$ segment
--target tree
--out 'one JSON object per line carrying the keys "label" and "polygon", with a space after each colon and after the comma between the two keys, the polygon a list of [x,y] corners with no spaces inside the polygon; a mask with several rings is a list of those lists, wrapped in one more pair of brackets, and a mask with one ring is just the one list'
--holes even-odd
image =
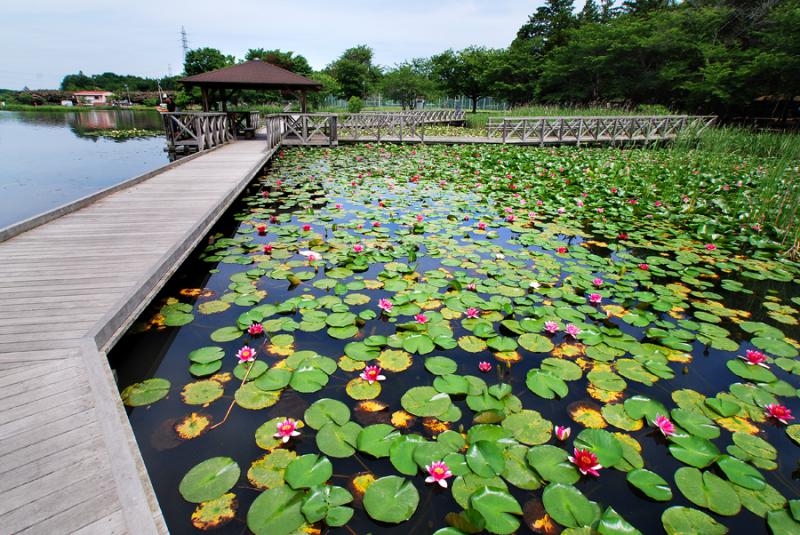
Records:
{"label": "tree", "polygon": [[235,57],[231,55],[225,55],[217,49],[208,47],[190,50],[186,54],[184,65],[184,71],[187,76],[203,73],[235,64]]}
{"label": "tree", "polygon": [[586,0],[584,6],[579,14],[577,18],[580,23],[594,23],[599,22],[601,18],[601,14],[600,9],[595,1],[596,0]]}
{"label": "tree", "polygon": [[258,59],[285,69],[300,75],[308,77],[312,74],[313,70],[305,57],[299,54],[295,55],[293,51],[282,51],[278,49],[266,50],[262,48],[248,50],[244,59],[248,61]]}
{"label": "tree", "polygon": [[473,114],[477,109],[477,101],[482,97],[491,95],[499,68],[499,61],[502,57],[502,52],[498,50],[472,46],[457,52],[450,50],[431,58],[434,68],[435,77],[444,89],[452,96],[464,95],[471,99]]}
{"label": "tree", "polygon": [[319,91],[313,91],[308,93],[307,96],[309,104],[314,108],[319,108],[327,97],[341,94],[341,89],[337,81],[331,76],[328,73],[320,71],[311,73],[310,78],[322,84],[322,89]]}
{"label": "tree", "polygon": [[538,8],[535,13],[530,16],[528,20],[518,31],[515,41],[528,43],[530,51],[534,53],[544,54],[556,47],[566,44],[568,31],[577,26],[577,19],[574,14],[574,0],[547,0],[547,4]]}
{"label": "tree", "polygon": [[348,99],[353,96],[364,97],[373,89],[379,80],[381,75],[380,69],[372,63],[373,53],[372,49],[365,45],[359,45],[344,51],[340,57],[329,65],[326,70],[337,82],[341,89],[340,96]]}
{"label": "tree", "polygon": [[432,93],[434,89],[434,84],[425,74],[425,65],[421,67],[419,63],[415,66],[414,64],[406,63],[397,66],[383,74],[382,82],[382,91],[384,95],[390,99],[395,100],[400,102],[403,109],[414,107],[417,97],[429,97]]}
{"label": "tree", "polygon": [[622,4],[621,8],[624,13],[639,14],[643,14],[676,6],[676,0],[624,0]]}

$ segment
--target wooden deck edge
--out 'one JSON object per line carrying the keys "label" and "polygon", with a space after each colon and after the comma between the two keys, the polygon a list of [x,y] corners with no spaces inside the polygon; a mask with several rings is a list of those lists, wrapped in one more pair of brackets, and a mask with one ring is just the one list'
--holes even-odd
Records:
{"label": "wooden deck edge", "polygon": [[50,222],[63,216],[76,211],[89,205],[104,197],[121,190],[129,188],[175,167],[227,145],[228,143],[189,155],[164,165],[156,169],[126,180],[52,209],[19,222],[10,225],[0,229],[0,242],[6,241],[20,234]]}
{"label": "wooden deck edge", "polygon": [[98,348],[105,351],[115,343],[148,305],[192,251],[255,176],[257,172],[265,166],[280,147],[279,145],[265,153],[220,203],[206,213],[202,220],[189,231],[152,270],[141,279],[135,288],[119,301],[108,314],[101,318],[89,332],[89,336],[94,339]]}
{"label": "wooden deck edge", "polygon": [[139,535],[165,535],[169,533],[142,458],[125,409],[122,403],[106,354],[98,350],[93,339],[87,337],[81,340],[79,354],[86,370],[86,375],[94,400],[94,408],[101,427],[111,470],[128,533]]}

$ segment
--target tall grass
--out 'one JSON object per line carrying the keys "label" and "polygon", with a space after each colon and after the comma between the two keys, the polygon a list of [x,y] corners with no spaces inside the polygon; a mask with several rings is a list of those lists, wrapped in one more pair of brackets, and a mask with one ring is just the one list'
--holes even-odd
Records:
{"label": "tall grass", "polygon": [[739,128],[722,127],[706,129],[698,133],[687,133],[676,140],[671,150],[693,156],[710,156],[739,159],[756,169],[754,183],[749,184],[745,194],[740,196],[738,209],[749,221],[758,223],[763,227],[771,227],[780,237],[783,247],[791,258],[800,257],[800,135],[787,133],[758,133]]}

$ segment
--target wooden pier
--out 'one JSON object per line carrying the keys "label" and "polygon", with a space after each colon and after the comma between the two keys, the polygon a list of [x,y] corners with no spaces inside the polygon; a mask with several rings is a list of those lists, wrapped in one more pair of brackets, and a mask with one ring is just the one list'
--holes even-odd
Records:
{"label": "wooden pier", "polygon": [[[254,139],[235,141],[227,114],[200,114],[200,120],[170,115],[168,121],[178,121],[193,133],[197,148],[206,150],[152,172],[0,231],[0,407],[0,533],[51,534],[59,533],[155,535],[167,532],[105,354],[153,298],[198,243],[280,146],[368,141],[509,143],[596,142],[668,139],[692,125],[702,128],[713,118],[639,119],[624,132],[601,121],[572,123],[563,119],[510,118],[491,122],[486,137],[426,138],[425,125],[458,120],[455,115],[376,114],[342,117],[332,114],[277,114],[257,119],[263,127]],[[252,116],[238,123],[252,129]]]}
{"label": "wooden pier", "polygon": [[148,535],[167,532],[104,352],[116,341],[275,151],[261,135],[252,140],[230,143],[152,174],[61,208],[55,212],[1,231],[0,300],[0,533],[51,534],[71,533]]}

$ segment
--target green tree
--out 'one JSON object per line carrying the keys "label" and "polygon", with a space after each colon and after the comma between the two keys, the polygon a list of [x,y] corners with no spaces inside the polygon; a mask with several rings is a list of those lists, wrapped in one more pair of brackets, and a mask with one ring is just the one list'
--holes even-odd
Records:
{"label": "green tree", "polygon": [[337,82],[340,87],[340,96],[348,99],[353,96],[364,97],[375,87],[381,76],[380,68],[372,64],[373,54],[372,49],[365,45],[359,45],[344,51],[340,57],[329,65],[326,70]]}
{"label": "green tree", "polygon": [[390,99],[395,100],[400,102],[403,109],[414,107],[417,97],[430,97],[434,91],[434,86],[433,82],[425,73],[425,68],[419,68],[419,63],[416,67],[414,64],[407,63],[399,65],[383,74],[381,86],[383,94]]}
{"label": "green tree", "polygon": [[313,70],[305,57],[299,54],[295,55],[293,51],[282,51],[278,49],[266,50],[262,48],[252,49],[247,50],[245,57],[246,61],[257,59],[280,67],[303,76],[310,77]]}
{"label": "green tree", "polygon": [[466,96],[471,99],[473,114],[477,109],[477,103],[480,98],[492,95],[500,68],[499,62],[502,61],[503,53],[499,50],[472,46],[457,52],[450,50],[444,52],[431,58],[434,75],[441,86],[450,96]]}
{"label": "green tree", "polygon": [[574,13],[574,0],[547,0],[546,5],[540,7],[530,16],[528,20],[518,31],[515,41],[521,41],[527,43],[531,53],[546,53],[556,47],[566,44],[569,31],[577,26],[577,19]]}
{"label": "green tree", "polygon": [[187,76],[203,73],[235,64],[235,57],[231,55],[226,55],[217,49],[208,47],[204,47],[187,51],[184,63],[184,71]]}
{"label": "green tree", "polygon": [[580,23],[595,23],[601,21],[601,12],[595,0],[586,0],[584,5],[577,18]]}

